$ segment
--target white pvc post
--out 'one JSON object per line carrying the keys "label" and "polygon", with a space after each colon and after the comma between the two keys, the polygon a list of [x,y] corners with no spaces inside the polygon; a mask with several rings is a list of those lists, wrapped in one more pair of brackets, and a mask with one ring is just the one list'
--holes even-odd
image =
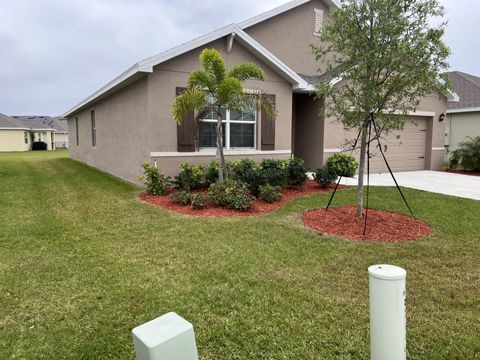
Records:
{"label": "white pvc post", "polygon": [[132,330],[134,342],[136,358],[138,360],[198,360],[198,356],[193,328],[193,325],[175,313],[172,312],[137,327]]}
{"label": "white pvc post", "polygon": [[402,268],[390,265],[374,265],[369,268],[370,324],[371,360],[406,360],[406,271]]}

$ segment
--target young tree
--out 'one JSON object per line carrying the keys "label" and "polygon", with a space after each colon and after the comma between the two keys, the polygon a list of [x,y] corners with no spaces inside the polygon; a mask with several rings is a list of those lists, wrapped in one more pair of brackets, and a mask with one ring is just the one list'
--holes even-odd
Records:
{"label": "young tree", "polygon": [[357,216],[361,219],[363,208],[363,189],[369,121],[379,115],[375,121],[377,126],[374,130],[374,138],[378,138],[391,131],[404,129],[404,116],[417,109],[422,98],[436,90],[445,91],[448,87],[448,80],[445,73],[448,68],[447,59],[450,52],[442,40],[446,23],[432,25],[432,19],[444,16],[444,8],[439,4],[439,0],[344,0],[341,8],[331,10],[332,21],[325,24],[320,35],[320,45],[312,46],[317,61],[327,64],[327,79],[342,78],[341,82],[335,85],[333,81],[322,83],[318,89],[318,95],[326,99],[326,116],[336,116],[347,130],[354,130],[360,133],[360,160],[357,199]]}
{"label": "young tree", "polygon": [[[274,104],[263,94],[250,95],[245,92],[244,84],[248,79],[264,80],[264,72],[258,65],[251,63],[236,64],[229,72],[221,55],[216,49],[204,49],[199,56],[203,68],[191,73],[188,79],[188,86],[185,92],[176,97],[172,105],[172,113],[176,122],[180,124],[187,113],[191,111],[195,112],[195,124],[205,114],[211,112],[215,113],[217,117],[216,135],[217,157],[219,164],[219,181],[223,182],[228,176],[223,149],[222,110],[248,110],[253,108],[260,109],[268,115],[270,119],[274,119],[276,114]],[[198,125],[194,131],[198,133]],[[195,147],[198,151],[198,141]],[[198,134],[194,134],[197,139]]]}

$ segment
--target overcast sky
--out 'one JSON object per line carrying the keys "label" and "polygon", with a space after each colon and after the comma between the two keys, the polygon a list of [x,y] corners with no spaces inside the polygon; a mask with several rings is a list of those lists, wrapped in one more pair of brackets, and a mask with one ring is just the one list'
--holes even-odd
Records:
{"label": "overcast sky", "polygon": [[[136,62],[227,24],[240,21],[287,2],[289,0],[202,0],[36,0],[0,0],[0,113],[11,115],[60,115],[104,85]],[[466,72],[480,76],[480,33],[478,19],[480,12],[480,0],[442,0],[448,10],[447,17],[449,26],[445,40],[453,52],[450,62],[452,69]]]}

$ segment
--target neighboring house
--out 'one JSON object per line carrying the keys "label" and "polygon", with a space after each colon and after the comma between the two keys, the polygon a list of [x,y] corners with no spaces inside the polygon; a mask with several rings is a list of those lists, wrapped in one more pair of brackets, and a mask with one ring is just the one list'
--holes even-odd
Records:
{"label": "neighboring house", "polygon": [[38,124],[46,125],[53,129],[54,129],[53,138],[53,148],[57,149],[69,147],[68,138],[68,124],[67,119],[61,117],[39,116],[12,116],[15,118],[27,122]]}
{"label": "neighboring house", "polygon": [[475,76],[460,72],[451,72],[449,75],[455,92],[459,95],[460,101],[456,103],[452,103],[448,104],[445,138],[446,154],[447,161],[451,152],[458,148],[459,143],[466,141],[470,137],[480,136],[480,77]]}
{"label": "neighboring house", "polygon": [[[307,166],[313,169],[323,165],[330,155],[339,151],[347,137],[351,137],[335,119],[325,117],[322,102],[314,98],[315,86],[318,81],[318,70],[325,71],[325,64],[316,64],[309,45],[316,42],[323,23],[329,20],[330,8],[340,6],[339,0],[296,0],[238,24],[230,25],[138,63],[67,112],[64,117],[68,118],[71,156],[75,159],[99,168],[129,181],[136,182],[142,171],[141,163],[153,160],[170,175],[177,174],[179,163],[186,161],[205,164],[215,159],[215,138],[214,119],[206,118],[201,123],[200,136],[201,150],[194,153],[192,114],[178,127],[171,117],[171,104],[177,94],[185,87],[189,73],[201,67],[198,58],[203,48],[214,48],[221,52],[229,67],[248,61],[258,63],[266,73],[266,81],[247,81],[246,88],[254,93],[259,91],[274,98],[278,114],[276,121],[272,123],[254,109],[240,114],[226,111],[225,126],[226,159],[236,159],[248,157],[254,160],[266,158],[289,158],[292,154],[305,159]],[[444,123],[438,121],[441,114],[446,113],[447,101],[456,101],[454,94],[444,95],[436,93],[423,99],[419,111],[412,115],[400,139],[392,135],[386,145],[387,153],[394,170],[440,169],[443,163],[444,143]],[[386,171],[385,167],[378,156],[372,160],[373,171]]]}
{"label": "neighboring house", "polygon": [[47,150],[51,150],[55,148],[53,142],[53,136],[54,130],[45,124],[33,123],[19,119],[0,114],[0,152],[21,151],[30,151],[34,142],[43,142],[47,144]]}

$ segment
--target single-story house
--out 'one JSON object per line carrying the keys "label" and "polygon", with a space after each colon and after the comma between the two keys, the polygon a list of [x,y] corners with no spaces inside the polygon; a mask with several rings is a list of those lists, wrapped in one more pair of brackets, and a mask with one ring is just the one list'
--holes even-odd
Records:
{"label": "single-story house", "polygon": [[54,129],[46,125],[39,123],[34,123],[11,117],[0,113],[0,152],[27,151],[31,150],[34,142],[44,142],[47,146],[47,150],[55,149],[53,138]]}
{"label": "single-story house", "polygon": [[67,119],[57,116],[58,117],[44,116],[11,116],[14,118],[29,123],[34,123],[39,124],[46,125],[53,129],[54,129],[53,138],[53,143],[52,148],[57,149],[69,148],[68,137],[68,124]]}
{"label": "single-story house", "polygon": [[[309,45],[316,42],[323,23],[329,20],[331,8],[342,6],[338,0],[296,0],[237,24],[232,24],[138,63],[65,113],[64,117],[68,118],[71,157],[135,183],[142,171],[141,163],[155,161],[168,175],[176,175],[180,162],[207,163],[215,159],[214,128],[211,118],[201,121],[200,151],[194,151],[191,115],[178,127],[171,116],[171,104],[177,94],[185,87],[189,74],[200,67],[199,54],[205,48],[215,48],[221,53],[229,67],[249,61],[259,64],[266,73],[266,81],[247,81],[246,88],[254,93],[259,91],[274,98],[278,114],[275,122],[269,121],[254,109],[241,115],[226,113],[225,126],[226,159],[250,158],[257,161],[266,158],[285,159],[295,155],[305,159],[307,166],[313,169],[323,165],[329,156],[340,150],[349,134],[332,118],[325,118],[322,102],[314,98],[316,82],[320,71],[325,71],[325,66],[316,62]],[[439,121],[440,115],[446,113],[447,101],[456,101],[456,95],[435,93],[422,100],[419,111],[412,113],[400,140],[395,136],[390,137],[386,149],[394,170],[440,169],[443,163],[444,151],[444,122]],[[377,156],[372,162],[373,171],[383,171],[387,168]]]}
{"label": "single-story house", "polygon": [[480,135],[480,77],[456,71],[449,73],[453,89],[460,96],[460,102],[448,103],[447,117],[445,129],[445,136],[446,158],[448,161],[450,152],[458,148],[459,143]]}

